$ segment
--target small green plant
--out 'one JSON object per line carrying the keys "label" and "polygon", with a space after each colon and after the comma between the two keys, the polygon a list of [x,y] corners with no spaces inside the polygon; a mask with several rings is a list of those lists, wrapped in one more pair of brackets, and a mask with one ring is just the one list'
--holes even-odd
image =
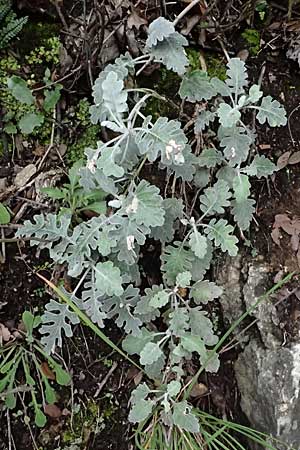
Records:
{"label": "small green plant", "polygon": [[35,316],[27,310],[22,314],[22,320],[25,330],[24,332],[18,329],[18,336],[1,347],[0,348],[0,372],[1,376],[0,387],[0,397],[5,400],[5,404],[7,408],[12,409],[16,407],[18,393],[28,393],[31,398],[30,404],[35,416],[35,422],[37,426],[42,427],[46,424],[46,417],[42,409],[49,405],[54,404],[57,400],[56,392],[50,380],[55,380],[57,384],[65,386],[71,381],[70,376],[53,357],[46,354],[43,348],[33,334],[34,330],[40,325],[41,320],[39,316]]}
{"label": "small green plant", "polygon": [[246,29],[242,34],[242,38],[245,40],[248,45],[249,51],[251,55],[255,56],[258,54],[260,47],[260,32],[254,29]]}
{"label": "small green plant", "polygon": [[0,202],[0,225],[5,225],[9,223],[10,221],[10,213],[8,209],[4,204]]}
{"label": "small green plant", "polygon": [[6,48],[10,41],[14,39],[21,31],[23,27],[26,23],[29,17],[18,18],[12,9],[12,4],[11,0],[1,0],[0,3],[0,50]]}
{"label": "small green plant", "polygon": [[[69,275],[80,279],[72,294],[60,294],[58,288],[52,286],[64,303],[52,299],[42,317],[41,340],[48,354],[62,344],[62,333],[72,336],[72,326],[81,319],[93,329],[101,339],[108,340],[100,330],[108,319],[112,319],[127,334],[122,346],[129,355],[137,355],[149,380],[132,391],[129,421],[142,425],[154,420],[170,434],[175,430],[196,436],[201,433],[199,418],[190,401],[186,384],[186,365],[193,357],[198,359],[200,371],[217,372],[220,364],[217,351],[219,340],[205,308],[222,294],[222,288],[209,278],[209,269],[220,251],[234,257],[238,252],[238,230],[248,231],[255,211],[255,201],[251,196],[251,178],[268,176],[278,169],[271,160],[249,151],[255,146],[255,132],[245,122],[248,112],[254,112],[259,123],[272,127],[285,125],[287,121],[284,108],[270,96],[265,97],[257,84],[249,86],[245,63],[236,57],[228,61],[225,81],[198,70],[187,71],[188,61],[184,49],[188,41],[174,29],[174,24],[161,17],[150,24],[145,53],[134,60],[127,53],[102,71],[93,88],[94,103],[90,108],[91,122],[114,132],[109,142],[99,142],[96,149],[86,148],[86,165],[77,170],[83,192],[92,193],[96,190],[106,193],[109,211],[75,226],[69,214],[34,215],[33,222],[26,221],[16,236],[31,237],[31,244],[49,249],[51,260],[67,266]],[[161,117],[145,116],[146,102],[152,97],[164,99],[151,89],[127,86],[126,79],[135,75],[136,66],[155,60],[181,76],[179,95],[183,101],[203,103],[195,120],[195,134],[208,130],[214,138],[198,156],[194,154],[179,121]],[[165,189],[165,198],[159,188],[142,176],[145,163],[156,165],[160,177],[166,174],[173,179],[173,186],[180,182],[194,190],[199,190],[199,198],[192,213],[187,203]],[[157,242],[161,253],[161,279],[159,284],[140,288],[140,262],[144,245],[148,237]],[[163,442],[169,442],[161,431]]]}
{"label": "small green plant", "polygon": [[83,166],[83,162],[79,161],[69,170],[68,175],[69,182],[64,184],[62,188],[43,188],[40,190],[52,199],[61,201],[62,205],[60,209],[60,214],[70,214],[75,220],[80,221],[79,218],[80,214],[84,211],[92,211],[99,214],[106,214],[107,206],[105,199],[107,195],[105,192],[98,189],[95,189],[87,193],[79,183],[80,178],[78,172]]}
{"label": "small green plant", "polygon": [[18,101],[19,103],[13,111],[5,102],[3,106],[6,111],[3,118],[4,124],[4,131],[9,134],[13,135],[19,131],[23,134],[29,134],[33,133],[35,129],[40,127],[52,112],[60,98],[60,91],[62,87],[59,83],[53,86],[50,80],[50,73],[49,69],[46,69],[44,79],[45,87],[43,91],[43,97],[42,106],[37,106],[36,98],[35,98],[26,81],[20,77],[14,75],[7,79],[7,87],[9,92],[15,100],[14,102]]}

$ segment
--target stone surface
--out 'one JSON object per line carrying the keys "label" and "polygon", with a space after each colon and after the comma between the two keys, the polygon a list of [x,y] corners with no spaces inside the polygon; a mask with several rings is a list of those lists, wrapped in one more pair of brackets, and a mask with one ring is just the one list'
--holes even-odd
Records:
{"label": "stone surface", "polygon": [[[260,336],[254,339],[253,334],[247,334],[250,339],[235,364],[236,377],[241,396],[241,407],[253,428],[271,435],[285,443],[289,449],[300,450],[300,341],[283,347],[283,340],[276,309],[270,300],[266,299],[250,314],[257,319],[255,326]],[[265,263],[259,263],[248,267],[248,278],[242,289],[239,299],[235,297],[240,303],[234,310],[232,306],[226,309],[226,314],[236,315],[238,310],[250,308],[268,289],[270,278],[270,268]],[[287,447],[278,445],[275,450],[282,450]],[[251,444],[252,449],[259,450],[256,445]]]}
{"label": "stone surface", "polygon": [[[300,450],[300,401],[299,392],[300,370],[300,344],[295,344],[290,347],[279,347],[275,349],[264,348],[260,342],[251,340],[239,357],[235,365],[236,378],[241,395],[241,407],[253,428],[271,435],[277,438],[293,449]],[[278,445],[278,450],[286,448]]]}

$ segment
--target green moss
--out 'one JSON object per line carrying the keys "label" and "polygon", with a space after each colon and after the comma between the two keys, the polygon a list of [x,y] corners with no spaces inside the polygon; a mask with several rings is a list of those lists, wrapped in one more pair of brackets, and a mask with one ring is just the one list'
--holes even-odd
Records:
{"label": "green moss", "polygon": [[253,56],[257,55],[259,51],[260,47],[260,32],[254,29],[245,29],[241,36],[244,40],[247,43],[250,54]]}
{"label": "green moss", "polygon": [[60,44],[60,40],[56,35],[45,40],[42,46],[38,46],[27,55],[25,57],[25,61],[30,65],[44,65],[46,66],[50,64],[53,65],[57,65],[59,62]]}
{"label": "green moss", "polygon": [[90,104],[87,99],[81,99],[73,114],[72,125],[76,130],[76,136],[79,136],[76,141],[68,145],[67,158],[68,165],[72,166],[76,162],[81,159],[85,158],[84,152],[85,148],[90,147],[92,148],[97,146],[97,142],[99,139],[99,125],[92,125],[90,121],[90,116],[89,112]]}
{"label": "green moss", "polygon": [[[210,77],[216,77],[222,80],[226,80],[226,65],[224,62],[223,58],[217,57],[214,55],[209,53],[205,53],[204,57],[207,68],[207,72]],[[187,54],[189,61],[191,70],[197,70],[202,69],[199,56],[200,54],[198,50],[191,48],[187,48]]]}
{"label": "green moss", "polygon": [[75,443],[79,444],[79,448],[86,448],[85,446],[91,433],[97,433],[100,429],[105,427],[105,424],[111,420],[116,410],[116,406],[112,402],[112,398],[108,395],[102,399],[102,404],[100,405],[91,399],[85,406],[76,405],[73,417],[73,422],[71,425],[70,418],[67,423],[67,427],[62,435],[62,442],[66,445]]}
{"label": "green moss", "polygon": [[187,55],[189,61],[190,69],[193,70],[201,69],[201,66],[199,56],[199,51],[196,50],[192,48],[188,48],[186,51]]}
{"label": "green moss", "polygon": [[222,58],[214,56],[215,55],[207,54],[205,58],[207,66],[207,71],[209,76],[212,77],[216,77],[224,81],[227,77],[226,72],[226,64]]}
{"label": "green moss", "polygon": [[21,55],[25,56],[39,47],[43,46],[52,38],[58,36],[60,28],[59,24],[56,23],[38,22],[29,21],[24,27],[20,35],[20,39],[18,43],[18,50],[20,51]]}

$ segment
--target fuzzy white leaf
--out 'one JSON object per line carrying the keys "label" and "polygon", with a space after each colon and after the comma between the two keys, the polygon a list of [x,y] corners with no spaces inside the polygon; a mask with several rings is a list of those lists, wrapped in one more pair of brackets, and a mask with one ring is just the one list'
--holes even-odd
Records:
{"label": "fuzzy white leaf", "polygon": [[163,353],[158,344],[151,342],[146,344],[143,350],[141,351],[140,356],[140,363],[143,365],[149,364],[153,364],[155,362],[161,357]]}
{"label": "fuzzy white leaf", "polygon": [[114,295],[118,296],[123,293],[122,280],[121,274],[119,269],[113,265],[112,261],[107,261],[105,262],[100,262],[94,267],[95,273],[95,281],[97,289],[100,295],[110,295],[108,296]]}
{"label": "fuzzy white leaf", "polygon": [[205,189],[204,194],[200,196],[200,201],[201,203],[200,207],[202,211],[208,215],[211,215],[216,213],[221,214],[225,212],[224,208],[230,205],[230,201],[231,195],[228,184],[223,180],[219,180],[211,187]]}
{"label": "fuzzy white leaf", "polygon": [[177,32],[176,32],[168,36],[168,38],[162,41],[157,42],[157,44],[149,49],[151,56],[153,56],[154,60],[158,62],[162,62],[168,69],[176,72],[181,76],[186,70],[186,66],[188,66],[189,62],[183,47],[188,45],[188,42],[184,36]]}
{"label": "fuzzy white leaf", "polygon": [[42,325],[39,330],[42,335],[41,342],[42,345],[45,346],[45,351],[49,354],[55,351],[56,346],[62,347],[62,333],[63,331],[66,337],[73,337],[72,325],[78,324],[80,321],[78,317],[74,312],[70,310],[68,305],[59,303],[54,300],[50,300],[50,303],[46,304],[44,313],[42,316]]}
{"label": "fuzzy white leaf", "polygon": [[135,221],[139,225],[151,226],[155,227],[164,225],[164,217],[165,213],[163,207],[163,200],[159,193],[159,189],[145,180],[142,180],[132,193],[129,194],[124,202],[124,207],[130,219]]}
{"label": "fuzzy white leaf", "polygon": [[249,229],[255,210],[255,200],[251,198],[247,198],[239,202],[235,201],[232,202],[232,213],[234,216],[234,218],[241,230],[245,230]]}
{"label": "fuzzy white leaf", "polygon": [[229,87],[231,91],[236,97],[244,92],[244,87],[248,84],[247,80],[248,76],[246,71],[245,62],[238,58],[233,58],[229,60],[227,65],[228,69],[226,72],[228,77],[225,82]]}
{"label": "fuzzy white leaf", "polygon": [[209,124],[215,120],[216,114],[215,112],[207,111],[202,111],[198,116],[195,122],[194,129],[195,134],[199,133],[205,129]]}
{"label": "fuzzy white leaf", "polygon": [[241,114],[239,110],[235,107],[233,107],[226,103],[221,103],[218,108],[217,110],[217,114],[219,118],[220,122],[220,123],[223,127],[230,128],[236,125],[239,120],[240,120],[241,116]]}
{"label": "fuzzy white leaf", "polygon": [[247,159],[252,141],[249,135],[245,131],[242,127],[233,126],[232,128],[226,128],[220,127],[218,132],[218,136],[220,140],[220,144],[224,149],[224,156],[229,162],[230,166],[235,166],[240,164]]}
{"label": "fuzzy white leaf", "polygon": [[196,282],[192,287],[190,294],[191,298],[193,298],[196,304],[206,304],[210,301],[212,301],[222,295],[223,289],[215,284],[214,282],[210,282],[207,280],[203,280]]}
{"label": "fuzzy white leaf", "polygon": [[204,257],[207,251],[207,240],[205,236],[201,235],[199,231],[195,230],[190,234],[189,245],[190,247],[196,256],[200,259]]}
{"label": "fuzzy white leaf", "polygon": [[191,282],[192,276],[190,272],[188,270],[177,275],[176,280],[176,286],[181,286],[179,287],[185,288],[189,286]]}
{"label": "fuzzy white leaf", "polygon": [[220,152],[213,148],[207,148],[203,149],[200,155],[197,159],[197,162],[200,167],[204,167],[211,168],[222,162],[222,156]]}
{"label": "fuzzy white leaf", "polygon": [[175,149],[175,144],[179,151],[183,150],[187,142],[187,139],[182,129],[179,121],[175,120],[169,120],[165,117],[159,117],[152,127],[151,122],[151,115],[144,120],[142,128],[136,135],[136,142],[142,155],[147,154],[149,161],[154,162],[160,155],[161,160],[169,164],[173,161],[177,153],[175,151],[171,153],[167,154],[167,147],[172,143]]}
{"label": "fuzzy white leaf", "polygon": [[238,240],[235,236],[231,234],[233,231],[233,227],[227,223],[227,221],[223,219],[218,220],[212,219],[209,224],[205,231],[209,239],[214,241],[216,246],[220,246],[223,252],[228,252],[230,256],[236,256],[238,251],[237,245]]}
{"label": "fuzzy white leaf", "polygon": [[180,428],[192,433],[199,433],[200,429],[198,420],[195,415],[191,412],[191,408],[188,404],[186,400],[174,404],[172,417],[174,425],[178,426]]}
{"label": "fuzzy white leaf", "polygon": [[162,17],[160,17],[150,23],[149,30],[149,34],[146,42],[146,46],[150,48],[157,45],[160,42],[164,40],[174,33],[175,33],[175,28],[172,22],[169,21]]}
{"label": "fuzzy white leaf", "polygon": [[195,70],[188,73],[183,77],[179,90],[179,94],[182,99],[186,99],[190,102],[194,102],[211,99],[213,96],[217,95],[217,91],[211,84],[208,76],[206,72],[199,70]]}
{"label": "fuzzy white leaf", "polygon": [[286,112],[282,105],[276,100],[273,100],[271,96],[267,96],[263,98],[260,106],[256,106],[255,108],[258,109],[258,113],[256,117],[260,124],[264,124],[267,121],[271,127],[282,126],[286,125],[287,121]]}
{"label": "fuzzy white leaf", "polygon": [[162,270],[164,274],[164,279],[168,285],[175,285],[177,275],[180,273],[191,269],[193,260],[193,255],[191,251],[185,249],[181,242],[174,242],[172,246],[170,245],[165,247],[164,251],[161,256],[162,264]]}
{"label": "fuzzy white leaf", "polygon": [[250,166],[243,168],[241,171],[245,173],[250,176],[256,176],[259,178],[263,177],[262,176],[266,177],[273,174],[274,172],[278,170],[277,166],[274,163],[264,156],[260,156],[258,155],[256,156],[255,156]]}

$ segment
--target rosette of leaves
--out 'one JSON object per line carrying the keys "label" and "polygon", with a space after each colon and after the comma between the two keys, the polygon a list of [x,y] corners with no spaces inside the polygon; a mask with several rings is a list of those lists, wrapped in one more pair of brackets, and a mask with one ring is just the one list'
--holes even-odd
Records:
{"label": "rosette of leaves", "polygon": [[[49,249],[50,257],[57,263],[67,265],[69,276],[81,278],[74,292],[66,295],[100,327],[104,327],[107,318],[112,319],[128,335],[122,345],[129,354],[138,355],[148,377],[160,382],[160,388],[153,390],[147,385],[142,385],[132,394],[130,420],[134,422],[143,422],[156,408],[166,421],[190,432],[197,432],[200,426],[187,401],[181,394],[184,385],[186,361],[197,356],[199,363],[209,371],[217,371],[219,364],[217,356],[211,352],[218,339],[203,306],[219,297],[222,291],[206,274],[217,250],[233,256],[238,253],[238,239],[235,233],[235,223],[242,230],[249,228],[255,203],[251,196],[250,176],[265,177],[273,173],[276,167],[269,159],[258,155],[251,160],[250,150],[254,145],[254,133],[243,121],[245,110],[256,111],[258,122],[271,126],[284,125],[286,121],[284,109],[269,96],[263,98],[259,87],[255,85],[248,90],[245,64],[236,58],[229,61],[225,82],[198,71],[190,72],[183,76],[180,92],[181,97],[191,102],[206,100],[208,109],[200,113],[194,126],[197,134],[212,124],[217,124],[216,145],[202,150],[200,156],[195,156],[179,121],[161,117],[155,120],[143,114],[145,104],[150,97],[158,95],[149,89],[128,87],[127,77],[133,77],[136,66],[153,58],[181,73],[185,72],[184,42],[177,34],[172,23],[160,18],[151,24],[144,54],[134,60],[127,54],[106,67],[95,82],[93,89],[94,105],[90,108],[92,122],[106,128],[113,136],[108,142],[98,142],[96,149],[86,149],[87,163],[78,169],[82,190],[87,193],[98,191],[105,192],[108,211],[74,226],[69,216],[52,214],[35,216],[33,222],[26,221],[16,234],[32,238],[30,244]],[[42,341],[48,353],[61,346],[63,335],[72,336],[72,326],[80,320],[69,307],[52,299],[42,317]],[[199,199],[195,206],[192,217],[183,201],[176,198],[164,198],[159,188],[143,178],[143,167],[146,163],[157,165],[170,176],[199,190]],[[141,249],[149,236],[162,242],[161,262],[162,284],[141,290],[139,286],[139,264]],[[159,316],[165,326],[158,330],[154,322]],[[178,57],[179,66],[167,59],[166,51],[169,59]]]}
{"label": "rosette of leaves", "polygon": [[16,409],[18,393],[23,392],[31,398],[30,406],[34,414],[36,426],[43,427],[46,423],[46,417],[44,413],[49,405],[53,405],[57,400],[57,396],[54,388],[53,381],[57,384],[65,386],[69,384],[71,380],[69,373],[52,357],[46,354],[40,343],[34,336],[34,330],[40,325],[41,321],[40,316],[34,316],[30,311],[25,311],[22,316],[22,322],[26,331],[18,330],[18,336],[4,345],[0,347],[0,372],[1,376],[0,387],[0,395],[8,409]]}

